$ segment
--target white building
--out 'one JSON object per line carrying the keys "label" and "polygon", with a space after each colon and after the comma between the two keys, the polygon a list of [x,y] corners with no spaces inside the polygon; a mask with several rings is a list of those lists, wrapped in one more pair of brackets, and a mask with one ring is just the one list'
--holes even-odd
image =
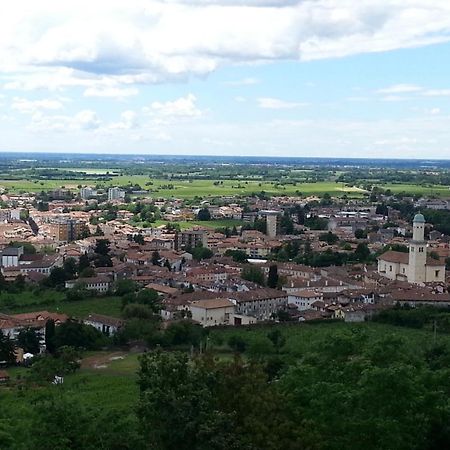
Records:
{"label": "white building", "polygon": [[195,301],[189,305],[189,309],[192,315],[192,319],[205,327],[209,326],[224,325],[232,324],[232,320],[235,306],[233,302],[227,299],[221,298],[216,299]]}
{"label": "white building", "polygon": [[108,189],[108,201],[112,201],[123,200],[125,197],[125,191],[117,187],[113,187]]}
{"label": "white building", "polygon": [[378,257],[378,273],[392,280],[397,280],[406,281],[410,283],[417,284],[436,282],[445,283],[445,266],[442,262],[427,255],[427,245],[424,237],[425,219],[422,214],[416,214],[413,223],[413,237],[409,245],[409,253],[405,253],[396,251],[389,251],[383,254]]}
{"label": "white building", "polygon": [[82,187],[80,190],[80,195],[81,199],[86,200],[97,196],[97,190],[90,187]]}

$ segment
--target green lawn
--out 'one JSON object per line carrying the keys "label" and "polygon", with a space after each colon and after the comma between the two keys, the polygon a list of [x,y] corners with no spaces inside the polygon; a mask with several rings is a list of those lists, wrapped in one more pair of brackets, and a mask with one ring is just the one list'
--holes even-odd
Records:
{"label": "green lawn", "polygon": [[428,185],[424,186],[411,184],[385,184],[379,186],[385,189],[390,189],[394,193],[406,192],[412,194],[427,195],[441,197],[450,197],[450,186],[434,185]]}
{"label": "green lawn", "polygon": [[0,297],[0,312],[9,313],[18,313],[42,310],[47,310],[51,312],[58,312],[67,314],[71,316],[83,318],[92,313],[108,315],[115,317],[120,317],[121,313],[121,298],[113,296],[93,298],[83,300],[70,302],[65,300],[65,293],[48,290],[37,294],[32,291],[27,291],[17,294],[2,294]]}

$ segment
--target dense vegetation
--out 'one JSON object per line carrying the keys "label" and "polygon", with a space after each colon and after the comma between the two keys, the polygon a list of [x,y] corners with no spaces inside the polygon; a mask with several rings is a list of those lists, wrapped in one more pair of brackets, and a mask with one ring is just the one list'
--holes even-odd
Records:
{"label": "dense vegetation", "polygon": [[34,387],[26,383],[12,388],[0,388],[0,434],[3,446],[9,449],[47,448],[70,449],[78,448],[131,449],[302,449],[443,449],[450,445],[448,396],[450,392],[450,337],[438,333],[435,339],[432,332],[374,324],[346,325],[328,324],[281,326],[212,330],[206,341],[206,352],[191,357],[185,352],[152,351],[141,357],[111,364],[111,369],[98,370],[84,369],[66,377],[65,385]]}

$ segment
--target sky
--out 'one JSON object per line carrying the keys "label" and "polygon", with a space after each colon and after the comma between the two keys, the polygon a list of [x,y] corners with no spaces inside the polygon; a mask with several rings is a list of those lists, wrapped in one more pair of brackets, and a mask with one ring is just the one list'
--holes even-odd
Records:
{"label": "sky", "polygon": [[450,159],[450,0],[157,0],[57,0],[16,0],[3,4],[0,16],[0,151],[192,155],[402,158],[433,158]]}

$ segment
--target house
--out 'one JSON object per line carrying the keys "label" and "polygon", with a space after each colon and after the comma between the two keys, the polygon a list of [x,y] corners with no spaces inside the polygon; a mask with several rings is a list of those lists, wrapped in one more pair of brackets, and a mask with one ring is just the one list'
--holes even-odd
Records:
{"label": "house", "polygon": [[83,321],[84,324],[92,326],[104,334],[108,336],[116,334],[121,328],[124,324],[123,320],[108,316],[97,314],[89,314],[89,316],[85,319]]}
{"label": "house", "polygon": [[312,290],[298,290],[288,294],[288,303],[296,306],[300,310],[307,310],[311,309],[311,306],[314,302],[323,300],[323,294]]}
{"label": "house", "polygon": [[234,314],[235,306],[233,302],[225,298],[215,298],[217,299],[201,300],[193,302],[188,306],[193,320],[201,324],[206,327],[220,325],[229,325]]}
{"label": "house", "polygon": [[100,293],[106,293],[110,288],[112,284],[110,278],[103,276],[96,276],[98,277],[85,278],[81,278],[73,280],[69,280],[65,282],[65,287],[70,290],[76,286],[80,286],[86,289],[90,290],[94,290]]}
{"label": "house", "polygon": [[41,259],[28,259],[20,262],[20,270],[22,274],[27,274],[31,272],[37,272],[45,275],[49,275],[51,271],[54,267],[58,267],[62,266],[63,262],[63,258],[59,255],[51,255],[45,257]]}
{"label": "house", "polygon": [[255,317],[259,320],[270,320],[278,311],[286,308],[288,303],[288,296],[286,292],[268,288],[260,288],[253,290],[228,294],[228,298],[236,303],[236,313]]}
{"label": "house", "polygon": [[4,267],[16,267],[19,265],[19,261],[24,251],[23,247],[6,247],[1,253],[1,266]]}

